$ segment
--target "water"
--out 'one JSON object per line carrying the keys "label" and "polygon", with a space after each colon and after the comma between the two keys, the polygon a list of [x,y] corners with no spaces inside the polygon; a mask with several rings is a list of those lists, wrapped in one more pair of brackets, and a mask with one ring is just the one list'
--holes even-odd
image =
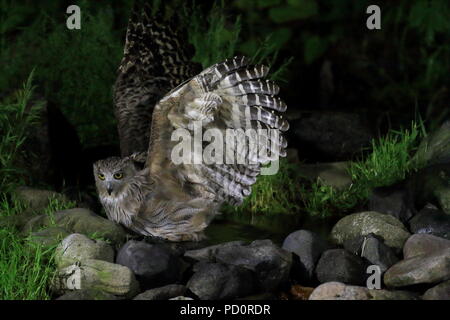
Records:
{"label": "water", "polygon": [[210,226],[206,229],[206,234],[208,238],[207,242],[211,245],[226,242],[240,240],[249,242],[260,239],[270,239],[276,244],[281,245],[286,236],[292,232],[301,229],[309,230],[317,233],[325,239],[328,239],[332,226],[337,222],[338,218],[317,219],[304,214],[274,215],[259,215],[257,216],[249,214],[245,215],[236,215],[228,214],[220,217],[213,221]]}

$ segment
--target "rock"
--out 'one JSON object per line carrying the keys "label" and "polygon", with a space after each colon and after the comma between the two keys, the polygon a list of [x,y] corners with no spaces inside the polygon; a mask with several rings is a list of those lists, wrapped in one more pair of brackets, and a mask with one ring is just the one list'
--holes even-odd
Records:
{"label": "rock", "polygon": [[418,300],[419,298],[417,294],[405,291],[394,291],[370,289],[370,290],[365,287],[346,285],[344,283],[336,282],[327,282],[317,287],[312,293],[309,298],[309,300]]}
{"label": "rock", "polygon": [[[358,237],[361,239],[360,246],[356,252],[352,251],[353,253],[357,254],[366,259],[373,265],[376,265],[380,267],[381,272],[385,271],[399,260],[392,249],[384,244],[383,241],[378,238],[372,234],[367,235],[369,236],[362,237]],[[343,244],[345,248],[347,242]]]}
{"label": "rock", "polygon": [[79,233],[87,235],[88,237],[94,235],[108,240],[117,245],[124,242],[127,234],[121,226],[107,219],[100,217],[88,209],[80,208],[74,208],[55,212],[52,217],[45,215],[39,215],[29,221],[21,231],[26,234],[36,231],[44,227],[53,226],[57,226],[65,229],[71,233]]}
{"label": "rock", "polygon": [[182,296],[177,296],[179,297],[175,297],[168,300],[194,300],[193,298]]}
{"label": "rock", "polygon": [[411,219],[409,223],[411,232],[417,234],[429,234],[440,237],[450,240],[450,216],[446,214],[432,205],[428,205],[421,210],[418,214]]}
{"label": "rock", "polygon": [[421,165],[429,165],[441,163],[450,163],[450,121],[446,121],[440,128],[423,139],[418,148],[412,160]]}
{"label": "rock", "polygon": [[399,220],[392,216],[372,211],[350,214],[338,221],[331,231],[331,239],[336,243],[342,245],[347,240],[355,238],[359,236],[365,236],[372,233],[382,238],[387,246],[400,250],[402,249],[404,243],[410,235],[403,225]]}
{"label": "rock", "polygon": [[252,293],[255,289],[252,272],[244,268],[237,266],[228,265],[217,263],[200,262],[196,265],[195,272],[187,284],[187,288],[202,300],[208,300],[231,299],[248,295]]}
{"label": "rock", "polygon": [[338,190],[341,190],[349,187],[352,183],[351,176],[348,171],[350,162],[334,162],[332,163],[304,164],[298,165],[298,171],[300,175],[314,182],[319,181],[322,185],[330,186]]}
{"label": "rock", "polygon": [[297,255],[299,259],[298,264],[293,263],[298,269],[296,273],[300,276],[302,282],[309,282],[313,280],[315,266],[320,256],[328,247],[327,242],[320,237],[320,236],[313,232],[305,230],[298,230],[288,235],[283,242],[282,248],[287,251],[292,252]]}
{"label": "rock", "polygon": [[[448,186],[442,187],[436,190],[435,193],[436,199],[437,197],[437,202],[440,208],[449,216],[450,216],[450,185]],[[450,181],[450,176],[446,178]]]}
{"label": "rock", "polygon": [[130,240],[118,251],[116,263],[126,266],[134,272],[143,289],[149,289],[170,284],[176,283],[181,280],[182,274],[185,269],[184,263],[168,248],[163,244],[152,244],[141,241]]}
{"label": "rock", "polygon": [[61,202],[69,202],[69,199],[65,195],[49,190],[38,189],[24,186],[20,186],[15,190],[14,194],[17,199],[22,202],[32,211],[38,212],[44,210],[49,204],[52,198]]}
{"label": "rock", "polygon": [[114,261],[114,249],[107,243],[100,240],[92,240],[89,238],[82,234],[75,233],[70,235],[63,240],[56,249],[55,260],[58,267],[62,268],[87,259],[94,259],[101,260],[113,263]]}
{"label": "rock", "polygon": [[399,262],[388,269],[384,275],[384,283],[389,287],[403,287],[418,284],[433,284],[450,279],[450,249],[448,248],[442,250],[436,251],[431,254],[416,256]]}
{"label": "rock", "polygon": [[70,234],[66,229],[59,227],[49,227],[36,232],[32,232],[27,238],[32,243],[50,247],[58,245],[59,242]]}
{"label": "rock", "polygon": [[436,286],[427,290],[424,294],[422,298],[424,300],[450,300],[450,280],[448,280]]}
{"label": "rock", "polygon": [[244,241],[230,241],[232,242],[228,242],[199,249],[193,250],[189,250],[184,253],[184,257],[197,261],[208,261],[213,262],[215,261],[215,257],[218,251],[222,248],[233,247],[242,245],[246,245]]}
{"label": "rock", "polygon": [[314,160],[322,162],[327,161],[338,161],[351,159],[354,155],[359,153],[365,147],[369,146],[373,135],[367,128],[371,128],[362,120],[361,116],[357,114],[337,112],[303,112],[298,120],[293,123],[294,133],[297,139],[298,149],[302,151],[302,157],[310,160]]}
{"label": "rock", "polygon": [[413,292],[405,291],[398,291],[381,290],[373,289],[368,291],[369,296],[371,301],[372,300],[420,300],[420,298],[418,294]]}
{"label": "rock", "polygon": [[450,248],[450,240],[428,234],[415,234],[408,238],[405,244],[403,249],[403,253],[404,259],[412,258],[416,256],[433,254],[433,252],[441,250],[446,248]]}
{"label": "rock", "polygon": [[340,282],[355,285],[365,285],[367,277],[366,270],[366,263],[359,257],[343,249],[331,249],[324,252],[320,258],[315,271],[316,271],[317,278],[321,283],[332,282]]}
{"label": "rock", "polygon": [[443,164],[437,164],[423,168],[413,174],[407,179],[407,183],[406,185],[413,201],[415,208],[419,209],[424,207],[428,204],[433,204],[449,216],[450,214],[449,208],[450,186],[450,162]]}
{"label": "rock", "polygon": [[345,285],[344,283],[336,282],[329,282],[319,285],[311,294],[308,300],[368,300],[369,296],[368,289],[364,287],[355,286],[349,285]]}
{"label": "rock", "polygon": [[186,291],[186,287],[182,285],[171,284],[173,285],[168,285],[158,288],[151,289],[144,292],[136,296],[133,300],[167,300],[175,297],[182,296],[184,295]]}
{"label": "rock", "polygon": [[87,259],[73,265],[58,270],[58,274],[52,285],[53,291],[63,293],[72,290],[95,290],[111,294],[117,296],[122,296],[128,298],[135,296],[139,291],[139,285],[132,271],[128,268],[124,266],[104,261],[92,259]]}
{"label": "rock", "polygon": [[404,186],[403,183],[400,183],[392,186],[382,187],[375,188],[372,192],[369,198],[369,210],[385,214],[391,215],[403,222],[407,222],[413,215],[414,213],[411,207],[411,202],[409,198],[409,193]]}
{"label": "rock", "polygon": [[56,300],[120,300],[120,298],[111,294],[97,290],[77,290],[73,291],[70,291],[57,298]]}
{"label": "rock", "polygon": [[243,267],[254,272],[259,283],[263,290],[270,291],[276,288],[281,284],[287,281],[288,279],[292,264],[292,254],[278,247],[270,240],[256,240],[246,246],[242,245],[226,246],[219,249],[215,255],[216,261],[221,263]]}

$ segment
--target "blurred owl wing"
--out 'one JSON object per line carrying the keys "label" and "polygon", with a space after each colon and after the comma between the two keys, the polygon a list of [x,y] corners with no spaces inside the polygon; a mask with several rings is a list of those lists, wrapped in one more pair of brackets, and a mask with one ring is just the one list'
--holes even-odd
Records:
{"label": "blurred owl wing", "polygon": [[146,152],[148,147],[151,119],[154,106],[165,94],[185,80],[191,78],[201,71],[201,66],[191,61],[194,51],[187,41],[186,33],[180,28],[175,14],[169,21],[163,18],[164,13],[158,12],[154,17],[147,2],[142,9],[138,4],[137,0],[128,24],[123,58],[118,69],[118,74],[113,91],[116,118],[118,122],[118,129],[122,156],[128,156],[136,152]]}
{"label": "blurred owl wing", "polygon": [[[277,113],[286,111],[286,106],[277,95],[280,89],[273,81],[261,80],[268,74],[268,68],[264,66],[250,66],[246,57],[236,57],[210,67],[166,95],[156,106],[154,111],[149,151],[147,161],[150,175],[170,197],[182,197],[187,195],[192,198],[204,198],[219,202],[225,201],[234,204],[240,204],[251,192],[251,188],[261,171],[261,166],[286,154],[285,149],[287,144],[281,132],[286,131],[290,125]],[[197,140],[191,143],[196,138],[201,140],[196,131],[200,128],[205,135],[213,136],[211,146],[217,138],[217,149],[208,156],[206,149],[195,147]],[[180,146],[187,140],[188,152],[178,152]],[[234,139],[234,153],[226,150]],[[181,154],[189,161],[178,161]],[[200,142],[201,148],[205,145]],[[222,152],[222,161],[219,160]],[[195,157],[201,161],[196,162]]]}

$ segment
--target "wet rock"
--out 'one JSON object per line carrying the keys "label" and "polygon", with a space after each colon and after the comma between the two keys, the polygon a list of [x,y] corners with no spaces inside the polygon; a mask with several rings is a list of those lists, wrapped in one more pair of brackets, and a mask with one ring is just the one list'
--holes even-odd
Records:
{"label": "wet rock", "polygon": [[176,283],[181,280],[182,274],[185,269],[184,263],[167,247],[163,244],[151,244],[141,241],[130,240],[118,251],[116,263],[126,266],[134,272],[143,289],[149,289],[170,284]]}
{"label": "wet rock", "polygon": [[124,242],[127,234],[121,226],[107,219],[100,217],[88,209],[80,208],[74,208],[55,212],[52,217],[45,215],[39,215],[30,220],[25,226],[22,232],[26,234],[40,229],[44,227],[53,226],[57,226],[65,229],[72,233],[80,233],[88,236],[93,235],[109,240],[116,245]]}
{"label": "wet rock", "polygon": [[55,192],[55,191],[39,189],[23,186],[16,188],[14,193],[15,197],[22,202],[32,211],[38,212],[41,211],[47,207],[52,199],[57,200],[61,202],[69,202],[69,199],[64,195],[60,193]]}
{"label": "wet rock", "polygon": [[267,291],[273,290],[283,283],[287,281],[289,276],[292,264],[292,254],[278,247],[270,240],[257,240],[246,246],[242,245],[228,246],[220,248],[215,255],[216,261],[221,263],[243,267],[254,272],[259,283],[262,288]]}
{"label": "wet rock", "polygon": [[282,248],[297,255],[298,259],[298,263],[294,263],[295,269],[297,269],[295,273],[299,276],[302,282],[309,282],[313,280],[316,264],[321,255],[328,247],[328,243],[315,233],[307,230],[298,230],[288,235],[283,242]]}
{"label": "wet rock", "polygon": [[446,248],[450,248],[450,240],[428,234],[414,234],[407,240],[405,244],[403,249],[403,253],[404,259],[412,258],[413,257],[423,255],[427,255],[431,254],[436,251],[442,250]]}
{"label": "wet rock", "polygon": [[389,287],[403,287],[418,284],[433,284],[450,279],[450,249],[446,249],[436,251],[428,255],[422,255],[403,260],[389,268],[384,275],[384,283]]}
{"label": "wet rock", "polygon": [[450,163],[450,120],[443,123],[440,128],[434,132],[428,135],[420,144],[414,156],[413,161],[420,164],[430,165],[440,163]]}
{"label": "wet rock", "polygon": [[59,227],[49,227],[36,232],[32,232],[27,238],[30,242],[41,245],[49,247],[55,246],[66,237],[70,234],[66,229]]}
{"label": "wet rock", "polygon": [[428,205],[423,209],[415,216],[411,219],[409,223],[411,232],[417,234],[429,234],[440,237],[450,240],[450,216],[446,214],[432,205]]}
{"label": "wet rock", "polygon": [[254,292],[255,289],[252,272],[242,267],[227,265],[219,263],[207,263],[201,262],[196,265],[195,272],[187,284],[187,288],[202,300],[208,300],[231,299],[246,296]]}
{"label": "wet rock", "polygon": [[56,300],[120,300],[120,298],[111,294],[97,290],[77,290],[73,291],[70,291],[57,298]]}
{"label": "wet rock", "polygon": [[166,300],[180,296],[184,295],[186,291],[186,287],[182,285],[181,285],[171,284],[173,285],[168,285],[158,288],[151,289],[144,292],[136,296],[133,300]]}
{"label": "wet rock", "polygon": [[406,189],[402,183],[391,186],[375,188],[372,192],[369,198],[369,210],[385,214],[391,215],[403,222],[407,222],[414,214],[412,207],[412,202],[410,198],[410,193]]}
{"label": "wet rock", "polygon": [[319,285],[311,294],[308,300],[368,300],[369,296],[368,289],[364,287],[355,286],[349,285],[339,282],[329,282]]}
{"label": "wet rock", "polygon": [[352,184],[352,180],[348,170],[350,162],[334,162],[332,163],[304,164],[298,165],[298,171],[300,175],[314,182],[319,181],[322,185],[330,186],[338,190],[341,190],[347,188]]}
{"label": "wet rock", "polygon": [[383,240],[379,237],[373,234],[370,234],[366,236],[359,236],[355,238],[347,240],[343,243],[344,248],[348,251],[354,254],[362,257],[372,264],[378,265],[383,272],[389,267],[399,261],[393,249],[385,245]]}
{"label": "wet rock", "polygon": [[331,112],[310,112],[308,113],[302,113],[300,119],[296,120],[292,127],[295,128],[294,133],[297,139],[298,148],[302,151],[302,156],[310,160],[324,161],[349,160],[364,147],[369,146],[373,135],[368,129],[369,127],[358,114]]}
{"label": "wet rock", "polygon": [[92,290],[99,291],[118,296],[130,298],[136,295],[139,291],[139,285],[132,271],[128,268],[124,266],[104,261],[92,259],[87,259],[73,265],[63,268],[59,270],[56,278],[52,284],[53,291],[63,293],[72,290]]}
{"label": "wet rock", "polygon": [[424,300],[450,300],[450,280],[444,281],[446,282],[441,283],[434,287],[427,290],[424,294],[422,298]]}
{"label": "wet rock", "polygon": [[367,264],[359,257],[343,249],[332,249],[324,252],[319,260],[315,271],[318,279],[321,283],[332,282],[340,282],[355,285],[364,285],[367,278],[366,269]]}
{"label": "wet rock", "polygon": [[114,262],[114,250],[109,244],[101,240],[93,240],[82,234],[75,233],[70,235],[63,240],[56,249],[55,260],[58,267],[62,268],[87,259],[95,259],[110,262]]}
{"label": "wet rock", "polygon": [[394,217],[389,215],[371,211],[368,211],[349,215],[341,219],[333,228],[331,232],[331,239],[336,243],[342,245],[347,240],[355,238],[359,236],[365,236],[372,233],[382,238],[387,246],[400,250],[402,249],[404,243],[410,235],[402,223]]}

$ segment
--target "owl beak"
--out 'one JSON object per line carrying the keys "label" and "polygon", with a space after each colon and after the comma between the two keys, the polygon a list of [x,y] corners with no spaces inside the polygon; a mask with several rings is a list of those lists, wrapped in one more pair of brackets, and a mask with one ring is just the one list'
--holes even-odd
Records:
{"label": "owl beak", "polygon": [[107,191],[109,195],[111,195],[113,191],[113,188],[111,184],[108,184],[107,187]]}

